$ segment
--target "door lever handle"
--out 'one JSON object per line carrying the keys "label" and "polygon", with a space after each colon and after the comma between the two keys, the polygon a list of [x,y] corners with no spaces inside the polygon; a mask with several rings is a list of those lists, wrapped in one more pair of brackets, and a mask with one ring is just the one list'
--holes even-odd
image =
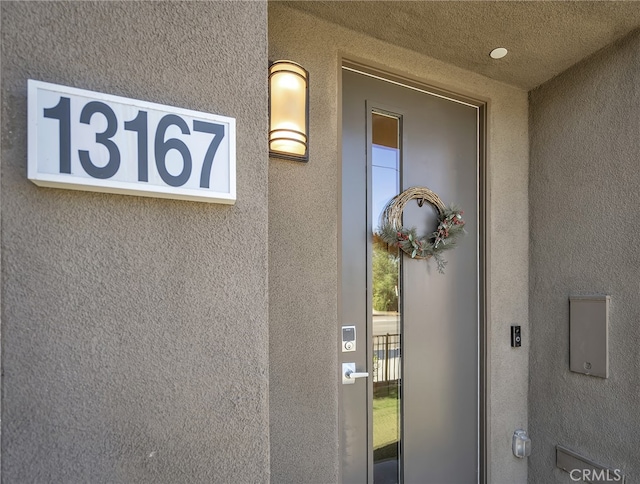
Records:
{"label": "door lever handle", "polygon": [[369,372],[356,372],[349,371],[345,372],[345,377],[350,379],[365,378],[369,376]]}
{"label": "door lever handle", "polygon": [[370,374],[367,372],[356,372],[356,367],[355,363],[342,363],[342,384],[354,384],[356,379],[361,378],[367,378]]}

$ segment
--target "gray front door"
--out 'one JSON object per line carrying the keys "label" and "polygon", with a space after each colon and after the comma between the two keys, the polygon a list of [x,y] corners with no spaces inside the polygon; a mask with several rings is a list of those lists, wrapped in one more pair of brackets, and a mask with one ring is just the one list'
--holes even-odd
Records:
{"label": "gray front door", "polygon": [[[342,482],[346,483],[462,484],[479,482],[480,303],[479,194],[479,106],[401,84],[346,66],[343,70],[343,122],[341,264],[341,346],[340,358]],[[376,231],[385,203],[405,188],[424,186],[438,194],[446,205],[454,204],[464,210],[466,233],[455,249],[443,253],[448,262],[444,274],[438,273],[435,261],[414,260],[380,241]],[[433,232],[437,225],[437,213],[429,203],[410,202],[404,211],[403,226],[416,227],[419,235]],[[343,383],[344,363],[356,363],[351,369],[360,375]],[[352,336],[351,326],[355,327],[355,348],[342,342]]]}

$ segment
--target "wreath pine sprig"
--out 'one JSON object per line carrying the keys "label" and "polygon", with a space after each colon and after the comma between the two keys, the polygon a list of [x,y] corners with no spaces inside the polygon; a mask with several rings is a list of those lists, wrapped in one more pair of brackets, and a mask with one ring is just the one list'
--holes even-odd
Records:
{"label": "wreath pine sprig", "polygon": [[[447,262],[443,257],[442,253],[455,247],[458,238],[465,233],[464,226],[463,211],[454,206],[446,208],[437,195],[426,188],[412,188],[395,197],[388,205],[383,214],[383,220],[378,232],[380,239],[391,246],[398,247],[413,259],[428,259],[432,257],[436,260],[438,273],[443,273]],[[434,232],[425,236],[418,236],[415,226],[410,229],[404,228],[399,221],[405,204],[410,200],[421,198],[430,202],[438,211],[438,226]]]}

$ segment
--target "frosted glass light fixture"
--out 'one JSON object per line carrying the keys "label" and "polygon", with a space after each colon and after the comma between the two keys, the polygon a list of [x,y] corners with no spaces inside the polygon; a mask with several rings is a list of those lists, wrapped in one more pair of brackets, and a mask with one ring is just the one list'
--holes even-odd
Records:
{"label": "frosted glass light fixture", "polygon": [[272,63],[269,68],[269,150],[270,156],[306,162],[308,158],[308,112],[309,108],[308,93],[308,72],[299,64],[285,60],[280,60]]}

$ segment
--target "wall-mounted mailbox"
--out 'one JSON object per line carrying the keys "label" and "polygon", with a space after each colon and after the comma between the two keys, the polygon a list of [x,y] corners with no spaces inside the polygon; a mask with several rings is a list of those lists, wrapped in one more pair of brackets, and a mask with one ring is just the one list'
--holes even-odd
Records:
{"label": "wall-mounted mailbox", "polygon": [[556,448],[556,466],[561,469],[570,474],[571,479],[574,483],[578,481],[589,482],[595,484],[603,484],[610,483],[625,484],[625,476],[620,468],[610,468],[597,463],[567,448],[557,445]]}
{"label": "wall-mounted mailbox", "polygon": [[608,362],[608,318],[610,295],[598,295],[594,296],[570,296],[570,371],[603,378],[608,378],[609,371]]}

